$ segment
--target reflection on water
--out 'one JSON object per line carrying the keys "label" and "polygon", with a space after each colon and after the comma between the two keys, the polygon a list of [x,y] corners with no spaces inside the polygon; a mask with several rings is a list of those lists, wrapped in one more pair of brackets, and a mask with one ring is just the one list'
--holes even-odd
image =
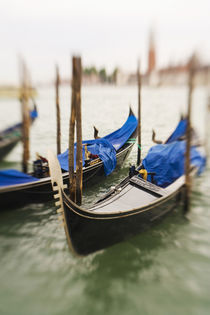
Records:
{"label": "reflection on water", "polygon": [[[63,228],[59,227],[59,223],[53,201],[46,204],[30,205],[11,211],[1,211],[0,219],[0,314],[9,314],[127,314],[209,314],[210,306],[209,292],[210,288],[210,249],[209,245],[210,235],[210,179],[210,168],[199,178],[194,181],[192,195],[192,208],[187,219],[183,218],[180,208],[160,223],[136,237],[94,254],[79,259],[69,253]],[[105,134],[121,126],[127,116],[129,102],[136,109],[136,89],[131,87],[122,89],[109,87],[95,89],[91,87],[83,90],[83,132],[89,139],[92,135],[92,125],[100,126],[100,133]],[[153,126],[156,130],[159,138],[165,139],[178,121],[178,116],[186,102],[186,89],[174,89],[143,90],[143,156],[151,144],[151,132]],[[38,102],[40,118],[35,124],[31,132],[32,159],[37,150],[44,155],[47,146],[55,147],[55,125],[53,95],[52,91],[41,91]],[[123,168],[84,190],[83,202],[87,205],[92,203],[112,185],[117,183],[128,174],[129,163],[136,162],[136,147]],[[202,135],[204,113],[202,105],[205,99],[205,90],[198,90],[195,95],[194,122]],[[62,116],[63,150],[67,142],[69,105],[67,98],[69,92],[63,89],[62,98]],[[20,164],[21,146],[18,145],[1,167],[15,167]],[[6,124],[5,119],[8,109],[8,103],[3,105],[1,121]],[[15,104],[10,104],[18,114],[18,109]],[[11,119],[16,120],[12,113]]]}

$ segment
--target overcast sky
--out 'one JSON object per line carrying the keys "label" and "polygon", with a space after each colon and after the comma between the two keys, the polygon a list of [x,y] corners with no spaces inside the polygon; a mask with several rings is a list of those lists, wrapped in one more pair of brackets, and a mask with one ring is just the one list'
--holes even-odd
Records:
{"label": "overcast sky", "polygon": [[74,53],[81,54],[84,66],[95,65],[99,68],[105,66],[110,72],[116,65],[124,70],[135,71],[138,57],[142,60],[142,70],[146,69],[148,43],[148,34],[151,27],[155,28],[158,67],[166,65],[170,62],[184,61],[194,49],[199,53],[205,62],[210,62],[210,42],[209,38],[210,28],[210,0],[148,0],[144,1],[136,0],[52,0],[0,0],[0,38],[1,42],[0,57],[0,83],[18,82],[18,70],[17,55],[22,54],[25,58],[31,72],[34,82],[51,80],[54,76],[54,67],[55,63],[59,64],[62,76],[68,77],[70,73],[70,56]]}

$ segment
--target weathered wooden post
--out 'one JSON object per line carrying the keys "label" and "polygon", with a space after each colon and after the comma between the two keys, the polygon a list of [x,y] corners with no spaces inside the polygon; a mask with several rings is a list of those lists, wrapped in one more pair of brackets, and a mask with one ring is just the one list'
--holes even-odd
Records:
{"label": "weathered wooden post", "polygon": [[23,149],[22,168],[24,173],[27,173],[28,169],[28,165],[27,164],[30,156],[29,145],[29,139],[30,123],[30,119],[28,103],[29,99],[29,98],[28,75],[25,63],[21,60],[21,77],[22,81],[21,94],[22,115],[23,126],[22,133]]}
{"label": "weathered wooden post", "polygon": [[82,144],[82,124],[81,103],[81,84],[82,72],[81,59],[79,56],[76,60],[76,126],[77,144],[76,165],[76,203],[81,206],[82,200],[82,187],[83,167]]}
{"label": "weathered wooden post", "polygon": [[138,143],[137,160],[137,165],[139,165],[141,161],[141,82],[140,65],[140,60],[138,63],[137,73],[138,91]]}
{"label": "weathered wooden post", "polygon": [[75,185],[74,166],[74,143],[75,133],[74,135],[75,129],[76,111],[75,100],[76,98],[75,93],[76,95],[75,87],[75,83],[76,63],[76,59],[74,56],[72,59],[72,76],[71,89],[72,93],[71,98],[71,111],[69,129],[69,187],[70,199],[75,202]]}
{"label": "weathered wooden post", "polygon": [[[82,134],[81,111],[81,77],[82,73],[81,66],[81,57],[72,57],[72,91],[71,108],[71,112],[69,134],[69,182],[70,198],[75,202],[80,205],[82,201],[82,141]],[[76,125],[77,144],[76,163],[76,179],[74,173],[74,149],[75,123]]]}
{"label": "weathered wooden post", "polygon": [[186,143],[185,164],[185,191],[184,208],[184,212],[187,213],[190,209],[190,197],[191,185],[190,168],[190,164],[191,134],[192,136],[191,127],[191,122],[192,102],[192,97],[194,86],[194,80],[195,68],[193,60],[190,66],[189,77],[189,81],[188,100],[187,121]]}
{"label": "weathered wooden post", "polygon": [[61,134],[60,117],[60,105],[59,92],[60,82],[59,69],[57,65],[56,67],[56,80],[55,84],[56,90],[56,113],[57,131],[57,154],[60,154],[61,152]]}

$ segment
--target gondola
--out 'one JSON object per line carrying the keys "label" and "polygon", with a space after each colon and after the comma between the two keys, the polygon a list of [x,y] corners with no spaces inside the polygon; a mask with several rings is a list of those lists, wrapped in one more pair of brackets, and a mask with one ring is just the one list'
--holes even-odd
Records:
{"label": "gondola", "polygon": [[[56,205],[60,207],[57,212],[61,214],[60,219],[63,223],[66,234],[69,247],[76,255],[87,255],[115,244],[141,232],[147,227],[172,211],[180,202],[185,185],[184,164],[184,159],[186,144],[185,140],[179,140],[182,133],[178,127],[173,134],[173,137],[169,137],[166,144],[156,145],[150,149],[149,153],[138,168],[131,169],[129,175],[121,183],[114,187],[95,204],[91,207],[86,209],[79,206],[69,199],[62,180],[58,162],[49,152],[49,160],[51,172],[52,184],[56,193],[54,197],[57,200]],[[199,152],[196,147],[191,147],[191,172],[192,174],[203,169],[205,162],[205,158]],[[141,177],[140,173],[144,174],[145,170],[148,170],[148,176],[147,180]]]}
{"label": "gondola", "polygon": [[[46,166],[47,174],[41,170],[41,175],[36,172],[33,172],[29,174],[25,174],[14,170],[5,171],[0,171],[0,206],[2,210],[21,206],[25,204],[45,202],[51,200],[53,194],[51,186],[51,179],[48,170]],[[128,118],[122,127],[110,134],[100,139],[96,139],[95,141],[100,143],[100,141],[110,141],[116,152],[116,167],[120,167],[129,155],[135,142],[137,130],[137,120],[131,109],[130,110]],[[104,162],[99,158],[93,158],[85,161],[83,169],[83,182],[85,186],[90,182],[97,181],[104,173]],[[69,173],[63,169],[62,172],[62,178],[64,183],[68,183]],[[65,161],[63,160],[63,156],[61,156],[61,166],[63,162],[65,168],[66,161],[68,161],[68,156],[64,152]],[[12,179],[22,182],[21,183],[11,184]],[[84,141],[84,143],[94,143],[94,140],[90,141]],[[1,179],[2,177],[5,182],[5,185]],[[39,178],[41,176],[45,176],[47,177]],[[126,133],[122,133],[125,131],[126,129]]]}
{"label": "gondola", "polygon": [[[12,150],[22,138],[22,123],[18,123],[2,131],[0,131],[0,161],[5,158],[7,154],[9,154]],[[34,108],[30,113],[31,123],[33,123],[35,119],[36,119],[38,115],[37,110],[35,105]]]}

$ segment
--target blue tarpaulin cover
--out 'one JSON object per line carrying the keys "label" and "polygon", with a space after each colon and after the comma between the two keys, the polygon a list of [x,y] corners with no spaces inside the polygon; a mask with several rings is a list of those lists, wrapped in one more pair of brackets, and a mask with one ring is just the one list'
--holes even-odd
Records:
{"label": "blue tarpaulin cover", "polygon": [[[161,187],[166,187],[177,179],[184,174],[185,161],[186,141],[176,141],[169,144],[162,144],[153,146],[149,151],[142,163],[147,172],[153,172],[157,174],[154,176],[155,184]],[[191,147],[191,165],[198,167],[198,173],[200,173],[204,170],[206,160],[196,148],[197,147]],[[147,180],[151,181],[150,174]]]}
{"label": "blue tarpaulin cover", "polygon": [[127,120],[123,126],[121,128],[106,136],[104,138],[112,144],[116,150],[119,150],[126,142],[135,130],[137,127],[138,122],[137,118],[133,115],[130,115]]}
{"label": "blue tarpaulin cover", "polygon": [[[83,144],[87,144],[88,151],[95,155],[98,155],[103,162],[104,166],[105,175],[109,175],[116,167],[116,150],[119,150],[126,142],[130,137],[135,130],[137,126],[137,120],[135,116],[131,114],[128,118],[124,125],[119,129],[112,133],[102,138],[98,139],[83,141]],[[66,171],[68,171],[68,149],[63,153],[57,156],[60,163],[61,168]],[[76,170],[76,143],[74,149],[74,167]],[[83,147],[83,167],[85,162],[85,150]]]}
{"label": "blue tarpaulin cover", "polygon": [[[83,141],[84,144],[87,144],[88,151],[95,155],[98,155],[101,160],[103,161],[105,174],[108,175],[115,169],[116,165],[116,150],[122,147],[132,134],[135,130],[137,126],[137,120],[135,116],[130,115],[124,125],[119,129],[111,134],[103,138],[94,140]],[[9,170],[4,170],[0,171],[0,186],[5,186],[26,183],[28,183],[39,180],[36,178],[16,170],[11,169]],[[68,149],[63,154],[57,155],[62,169],[68,171]],[[32,118],[36,118],[37,114],[36,110],[30,113]],[[85,155],[85,151],[83,147],[83,164],[84,166]],[[76,143],[75,146],[75,168],[76,170]]]}
{"label": "blue tarpaulin cover", "polygon": [[[84,141],[83,140],[83,144],[87,144],[87,147],[88,151],[95,155],[98,155],[101,160],[103,161],[105,174],[108,175],[115,169],[116,165],[116,153],[115,149],[110,142],[102,138],[100,139]],[[68,171],[68,154],[69,150],[68,149],[63,153],[57,156],[61,167],[63,170]],[[74,146],[74,167],[76,171],[76,143]],[[85,163],[85,150],[83,145],[83,167]]]}
{"label": "blue tarpaulin cover", "polygon": [[186,134],[187,126],[187,119],[181,119],[173,133],[171,135],[166,142],[167,143],[171,143],[178,140],[178,139],[182,137]]}
{"label": "blue tarpaulin cover", "polygon": [[20,184],[28,183],[39,180],[39,179],[36,178],[26,174],[14,169],[11,169],[7,170],[1,170],[0,173],[0,186],[4,186]]}

